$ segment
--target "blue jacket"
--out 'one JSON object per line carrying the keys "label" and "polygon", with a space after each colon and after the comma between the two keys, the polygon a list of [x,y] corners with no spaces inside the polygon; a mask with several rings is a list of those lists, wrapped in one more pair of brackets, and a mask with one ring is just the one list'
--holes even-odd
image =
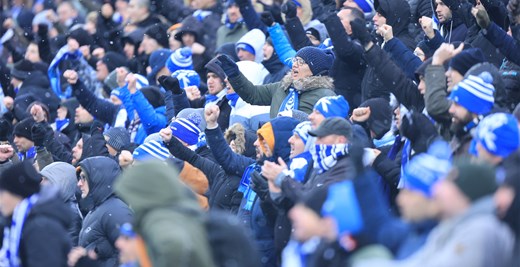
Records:
{"label": "blue jacket", "polygon": [[[133,143],[141,144],[148,135],[158,132],[167,125],[165,114],[166,110],[164,105],[154,109],[153,107],[147,100],[141,91],[137,90],[135,93],[130,95],[131,103],[137,112],[141,121],[141,123],[139,127],[135,138]],[[125,107],[127,103],[124,103]]]}
{"label": "blue jacket", "polygon": [[408,79],[415,80],[417,81],[415,74],[415,72],[422,62],[418,57],[414,55],[412,51],[405,46],[398,38],[395,37],[389,41],[384,45],[383,49],[390,54],[393,62],[402,69]]}
{"label": "blue jacket", "polygon": [[292,46],[289,41],[282,28],[279,23],[275,23],[272,27],[268,27],[268,31],[273,43],[274,48],[279,57],[280,61],[290,68],[292,67],[292,59],[296,54],[296,50]]}
{"label": "blue jacket", "polygon": [[503,55],[505,55],[508,60],[520,66],[520,47],[515,39],[507,34],[503,29],[493,22],[492,21],[486,30],[481,31],[484,36],[496,47],[500,50]]}

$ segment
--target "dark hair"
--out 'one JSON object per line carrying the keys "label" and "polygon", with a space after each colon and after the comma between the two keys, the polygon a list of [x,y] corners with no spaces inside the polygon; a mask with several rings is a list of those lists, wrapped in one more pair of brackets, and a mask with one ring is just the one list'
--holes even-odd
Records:
{"label": "dark hair", "polygon": [[351,18],[351,22],[352,21],[356,19],[359,19],[363,21],[364,22],[366,22],[365,17],[363,12],[356,8],[348,7],[342,7],[341,10],[351,10],[351,12],[349,15],[349,17]]}

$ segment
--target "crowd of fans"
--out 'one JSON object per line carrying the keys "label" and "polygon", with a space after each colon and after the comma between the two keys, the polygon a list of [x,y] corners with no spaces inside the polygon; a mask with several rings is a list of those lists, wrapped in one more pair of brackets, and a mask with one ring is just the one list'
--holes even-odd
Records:
{"label": "crowd of fans", "polygon": [[200,267],[428,266],[514,267],[520,264],[520,0],[235,0],[10,0],[0,6],[0,214],[1,236],[0,267],[65,266],[195,266]]}

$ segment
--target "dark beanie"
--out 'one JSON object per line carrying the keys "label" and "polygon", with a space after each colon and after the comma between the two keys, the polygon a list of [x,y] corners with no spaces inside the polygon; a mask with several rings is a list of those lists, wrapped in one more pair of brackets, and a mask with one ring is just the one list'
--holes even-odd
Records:
{"label": "dark beanie", "polygon": [[164,100],[164,98],[159,88],[155,86],[148,86],[140,89],[140,90],[148,101],[153,107],[153,108],[157,108],[165,105]]}
{"label": "dark beanie", "polygon": [[296,53],[295,57],[301,57],[309,67],[314,76],[328,75],[329,71],[333,64],[334,58],[333,54],[325,52],[324,50],[317,48],[308,46],[301,49]]}
{"label": "dark beanie", "polygon": [[169,57],[171,56],[172,52],[170,49],[158,49],[151,53],[151,54],[149,58],[149,65],[151,69],[152,69],[147,78],[151,84],[155,84],[155,81],[157,73],[162,69],[166,67],[166,63]]}
{"label": "dark beanie", "polygon": [[217,60],[219,60],[215,57],[205,65],[205,67],[207,70],[207,72],[211,72],[214,73],[224,82],[226,75],[222,68],[216,63]]}
{"label": "dark beanie", "polygon": [[496,179],[496,172],[492,166],[482,162],[472,162],[468,159],[462,159],[455,162],[456,177],[453,181],[460,191],[473,202],[483,197],[493,194],[497,188]]}
{"label": "dark beanie", "polygon": [[375,133],[375,139],[380,139],[390,130],[392,123],[392,115],[393,113],[388,100],[381,98],[373,98],[366,101],[359,106],[362,107],[369,107],[371,112],[370,111],[370,116],[367,121],[367,125],[370,130]]}
{"label": "dark beanie", "polygon": [[19,122],[14,126],[13,135],[26,138],[32,141],[32,135],[31,131],[32,127],[35,123],[34,119],[31,117],[29,117]]}
{"label": "dark beanie", "polygon": [[480,63],[485,62],[485,58],[483,53],[482,53],[481,49],[477,48],[473,48],[464,50],[450,60],[449,67],[457,71],[462,75],[465,75],[468,70],[474,65]]}
{"label": "dark beanie", "polygon": [[28,78],[35,69],[34,65],[31,61],[24,59],[22,59],[14,64],[13,68],[11,71],[11,76],[17,79],[22,81]]}
{"label": "dark beanie", "polygon": [[93,39],[87,31],[81,28],[79,28],[69,33],[68,39],[69,38],[71,38],[77,41],[79,45],[79,46],[92,45],[93,43]]}
{"label": "dark beanie", "polygon": [[154,24],[156,25],[149,26],[146,30],[144,34],[150,38],[156,40],[158,44],[162,46],[164,48],[169,48],[169,43],[167,31],[169,29],[163,24]]}
{"label": "dark beanie", "polygon": [[421,40],[421,41],[417,43],[417,47],[421,49],[425,56],[425,59],[428,59],[432,57],[433,56],[433,52],[424,40]]}
{"label": "dark beanie", "polygon": [[115,150],[120,151],[126,148],[130,145],[130,135],[128,131],[125,128],[121,127],[113,127],[108,130],[104,135],[108,137],[108,139],[107,144],[113,147]]}
{"label": "dark beanie", "polygon": [[416,69],[415,73],[417,80],[421,80],[420,79],[421,76],[425,77],[425,73],[426,69],[432,62],[432,58],[428,58]]}
{"label": "dark beanie", "polygon": [[321,41],[321,37],[319,31],[312,27],[310,28],[308,28],[305,33],[308,35],[312,35],[313,37],[319,41]]}
{"label": "dark beanie", "polygon": [[17,163],[11,166],[4,171],[0,177],[0,189],[4,190],[16,195],[26,198],[40,191],[40,187],[41,177],[32,165],[31,161],[22,161],[24,162]]}
{"label": "dark beanie", "polygon": [[122,55],[118,53],[114,52],[107,52],[105,56],[102,58],[102,62],[106,64],[109,73],[116,69],[117,67],[121,67],[126,66],[127,61],[125,57]]}

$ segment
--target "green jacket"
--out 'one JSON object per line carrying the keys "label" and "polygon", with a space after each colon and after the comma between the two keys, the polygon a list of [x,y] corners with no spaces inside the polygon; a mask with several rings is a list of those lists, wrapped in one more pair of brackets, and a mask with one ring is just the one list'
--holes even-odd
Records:
{"label": "green jacket", "polygon": [[154,267],[183,266],[214,267],[214,265],[203,220],[203,215],[193,194],[178,178],[179,171],[160,162],[149,162],[133,167],[124,173],[115,183],[115,191],[135,212],[134,229],[144,240],[150,258]]}
{"label": "green jacket", "polygon": [[302,111],[308,114],[311,113],[316,102],[323,97],[328,96],[335,96],[333,82],[332,78],[325,76],[311,76],[298,81],[293,81],[290,73],[285,76],[280,82],[263,85],[253,85],[241,72],[237,77],[227,78],[237,94],[246,102],[253,105],[270,105],[270,118],[275,118],[279,111],[281,105],[288,94],[291,84],[299,93],[299,103],[298,110]]}
{"label": "green jacket", "polygon": [[220,26],[217,31],[216,36],[217,36],[216,41],[216,48],[218,48],[224,44],[227,43],[236,43],[243,36],[249,31],[245,24],[246,23],[239,23],[237,26],[232,29],[230,29],[224,25]]}

